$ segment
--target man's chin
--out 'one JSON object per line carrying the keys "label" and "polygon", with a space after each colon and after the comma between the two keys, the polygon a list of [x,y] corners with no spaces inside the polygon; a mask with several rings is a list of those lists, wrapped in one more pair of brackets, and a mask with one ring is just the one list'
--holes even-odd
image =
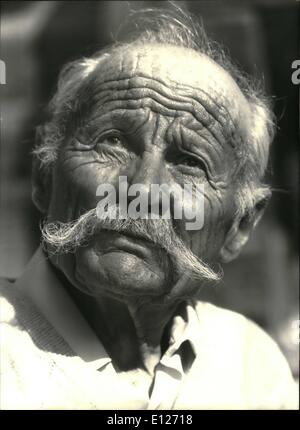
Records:
{"label": "man's chin", "polygon": [[113,247],[107,249],[103,249],[92,247],[82,247],[75,252],[75,272],[74,274],[77,286],[82,290],[95,296],[105,294],[116,298],[129,297],[151,297],[163,296],[170,290],[172,283],[170,276],[171,271],[168,264],[163,265],[161,261],[145,257],[140,251],[134,252],[134,249],[120,249]]}

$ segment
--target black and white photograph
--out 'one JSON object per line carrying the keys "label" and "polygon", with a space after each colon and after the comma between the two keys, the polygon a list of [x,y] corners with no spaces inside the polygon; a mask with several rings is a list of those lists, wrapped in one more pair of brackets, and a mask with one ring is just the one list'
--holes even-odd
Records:
{"label": "black and white photograph", "polygon": [[[299,410],[299,174],[300,2],[294,0],[98,1],[1,1],[0,30],[0,111],[1,117],[0,182],[0,410],[82,410],[107,411],[106,423],[141,428],[147,424],[192,424],[195,411]],[[149,411],[149,416],[135,411]],[[166,416],[154,411],[168,411]]]}

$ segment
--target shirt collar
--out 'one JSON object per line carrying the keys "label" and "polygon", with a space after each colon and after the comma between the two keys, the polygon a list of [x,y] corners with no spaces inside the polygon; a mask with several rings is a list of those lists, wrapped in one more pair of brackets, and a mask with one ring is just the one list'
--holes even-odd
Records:
{"label": "shirt collar", "polygon": [[[76,305],[58,279],[41,247],[39,247],[27,266],[23,274],[15,284],[26,294],[54,328],[69,345],[74,352],[91,368],[98,370],[102,368],[112,361],[101,342],[87,322]],[[191,366],[196,356],[196,348],[199,329],[199,321],[193,305],[185,301],[179,308],[171,323],[169,339],[169,346],[161,359],[160,363],[177,371],[181,374]]]}
{"label": "shirt collar", "polygon": [[181,374],[186,372],[192,365],[197,355],[197,348],[199,333],[199,321],[194,307],[192,303],[188,301],[181,304],[177,310],[175,315],[171,323],[171,327],[169,333],[169,346],[162,358],[161,363],[166,366],[174,368],[180,372]]}

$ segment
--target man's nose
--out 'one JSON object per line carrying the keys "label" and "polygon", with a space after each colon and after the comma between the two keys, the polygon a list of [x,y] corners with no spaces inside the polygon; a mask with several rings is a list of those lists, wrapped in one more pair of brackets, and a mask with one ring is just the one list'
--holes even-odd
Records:
{"label": "man's nose", "polygon": [[143,153],[140,160],[136,165],[134,170],[131,174],[131,177],[127,179],[130,185],[137,184],[141,184],[145,190],[150,192],[150,188],[153,183],[161,184],[166,177],[165,172],[165,167],[164,154],[162,150],[158,149],[152,151],[148,150]]}
{"label": "man's nose", "polygon": [[162,193],[157,193],[157,188],[153,187],[154,184],[160,186],[164,184],[168,185],[168,175],[165,164],[165,159],[163,150],[155,148],[153,151],[149,150],[145,151],[129,177],[128,178],[128,186],[132,187],[133,195],[128,195],[128,205],[135,197],[135,193],[134,189],[137,188],[148,201],[148,213],[151,212],[153,202],[155,202],[161,214],[162,200]]}

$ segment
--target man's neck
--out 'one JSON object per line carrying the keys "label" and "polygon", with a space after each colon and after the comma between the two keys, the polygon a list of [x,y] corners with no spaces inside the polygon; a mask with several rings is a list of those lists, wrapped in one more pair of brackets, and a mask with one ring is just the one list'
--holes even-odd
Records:
{"label": "man's neck", "polygon": [[120,371],[127,371],[135,369],[143,369],[152,376],[155,366],[159,362],[162,353],[166,346],[164,332],[174,313],[176,305],[166,307],[166,306],[141,303],[137,300],[127,300],[121,301],[105,296],[98,297],[96,298],[83,293],[69,284],[67,287],[68,291],[87,321],[103,344],[106,350],[111,357],[116,368]]}

